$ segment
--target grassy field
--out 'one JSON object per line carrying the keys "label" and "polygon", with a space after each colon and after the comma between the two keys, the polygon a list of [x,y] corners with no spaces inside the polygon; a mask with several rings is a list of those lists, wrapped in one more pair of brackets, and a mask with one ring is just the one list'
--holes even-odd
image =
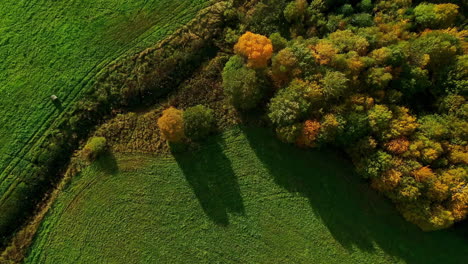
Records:
{"label": "grassy field", "polygon": [[[114,60],[123,55],[151,46],[194,17],[199,10],[208,4],[207,0],[61,0],[5,0],[0,3],[0,98],[0,207],[6,198],[23,185],[22,180],[32,173],[30,166],[32,157],[29,153],[52,124],[91,85],[97,73]],[[49,98],[53,93],[60,99],[61,105],[53,104]]]}
{"label": "grassy field", "polygon": [[360,181],[349,162],[330,152],[306,151],[278,142],[270,132],[260,129],[233,129],[211,138],[196,151],[162,157],[139,155],[109,154],[88,168],[73,180],[60,196],[44,221],[32,246],[26,263],[325,263],[465,263],[468,255],[468,238],[451,230],[425,233],[402,219],[388,202],[367,188],[367,184]]}

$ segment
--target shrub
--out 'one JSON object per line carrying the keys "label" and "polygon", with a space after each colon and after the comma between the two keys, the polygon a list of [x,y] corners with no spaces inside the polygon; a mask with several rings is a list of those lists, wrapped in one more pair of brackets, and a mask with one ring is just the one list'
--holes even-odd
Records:
{"label": "shrub", "polygon": [[263,68],[267,66],[268,62],[272,56],[273,50],[273,46],[271,40],[264,36],[250,32],[246,32],[245,34],[240,37],[237,43],[234,47],[235,53],[242,56],[246,58],[248,67],[255,68]]}
{"label": "shrub", "polygon": [[195,140],[201,139],[206,136],[211,132],[213,128],[214,122],[213,110],[202,105],[199,105],[186,109],[183,114],[184,126],[185,135],[189,138]]}
{"label": "shrub", "polygon": [[229,101],[237,108],[247,110],[255,107],[262,98],[264,93],[263,85],[261,82],[256,71],[245,66],[241,57],[239,56],[232,56],[223,69],[222,75],[224,92]]}
{"label": "shrub", "polygon": [[83,154],[85,158],[89,160],[93,160],[95,159],[107,149],[107,142],[106,138],[102,137],[92,137],[87,143],[83,149]]}
{"label": "shrub", "polygon": [[162,135],[164,139],[168,140],[170,142],[179,142],[183,140],[185,136],[184,127],[183,112],[173,107],[171,107],[165,110],[164,109],[162,116],[158,119],[157,123]]}

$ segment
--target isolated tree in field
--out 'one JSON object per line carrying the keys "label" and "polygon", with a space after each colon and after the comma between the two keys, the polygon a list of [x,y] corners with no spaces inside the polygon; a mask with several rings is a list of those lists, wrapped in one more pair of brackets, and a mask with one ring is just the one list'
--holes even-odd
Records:
{"label": "isolated tree in field", "polygon": [[184,122],[185,135],[189,138],[195,140],[201,139],[206,136],[212,131],[214,123],[214,119],[213,110],[209,108],[202,105],[196,105],[198,106],[191,107],[185,110],[183,114]]}
{"label": "isolated tree in field", "polygon": [[171,107],[165,110],[164,109],[162,116],[158,119],[157,123],[163,137],[165,139],[171,142],[180,142],[185,137],[184,130],[184,125],[183,112],[173,107]]}
{"label": "isolated tree in field", "polygon": [[236,55],[230,58],[230,59],[226,64],[223,70],[222,75],[224,92],[229,101],[237,108],[245,110],[254,108],[263,97],[263,85],[255,70],[245,66],[241,57]]}
{"label": "isolated tree in field", "polygon": [[248,67],[255,68],[262,68],[267,66],[269,60],[272,56],[273,50],[273,46],[271,40],[264,36],[250,32],[247,32],[239,38],[238,43],[234,46],[234,50],[236,54],[240,55],[247,59],[247,63]]}

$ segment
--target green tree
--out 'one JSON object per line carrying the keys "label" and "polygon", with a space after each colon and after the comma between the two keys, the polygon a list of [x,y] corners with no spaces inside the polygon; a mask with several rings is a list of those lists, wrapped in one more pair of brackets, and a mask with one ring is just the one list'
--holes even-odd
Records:
{"label": "green tree", "polygon": [[242,58],[236,55],[230,58],[230,59],[226,64],[223,70],[222,75],[224,92],[229,101],[237,108],[244,110],[246,110],[254,108],[264,96],[264,89],[263,84],[259,77],[257,72],[253,69],[246,67]]}
{"label": "green tree", "polygon": [[271,34],[269,38],[271,40],[273,47],[274,52],[278,52],[286,47],[288,43],[286,39],[282,37],[280,33],[278,32],[274,32],[276,33]]}
{"label": "green tree", "polygon": [[452,26],[458,14],[458,6],[454,4],[438,4],[426,3],[422,3],[414,8],[415,22],[423,28],[446,28]]}
{"label": "green tree", "polygon": [[183,114],[185,135],[189,138],[193,140],[197,140],[201,139],[206,136],[212,131],[214,124],[214,119],[213,110],[209,108],[202,105],[196,105],[198,106],[191,107],[185,110]]}
{"label": "green tree", "polygon": [[345,74],[342,73],[337,71],[327,71],[325,75],[321,81],[324,91],[324,93],[327,97],[332,98],[337,98],[344,95],[348,92],[348,87],[349,89],[348,83],[349,81]]}
{"label": "green tree", "polygon": [[390,122],[393,116],[392,112],[387,106],[383,105],[375,105],[368,113],[369,124],[373,131],[377,133],[386,131],[389,127],[390,126]]}
{"label": "green tree", "polygon": [[268,115],[273,124],[279,127],[282,127],[290,125],[299,121],[307,115],[311,106],[311,102],[309,99],[311,92],[310,86],[306,83],[298,80],[294,80],[287,88],[280,90],[274,98],[270,101]]}

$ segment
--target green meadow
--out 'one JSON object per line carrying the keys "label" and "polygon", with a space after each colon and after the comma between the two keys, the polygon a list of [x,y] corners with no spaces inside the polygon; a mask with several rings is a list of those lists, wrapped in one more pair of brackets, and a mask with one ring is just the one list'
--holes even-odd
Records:
{"label": "green meadow", "polygon": [[[9,196],[13,200],[27,199],[27,197],[18,197],[16,190],[24,187],[25,179],[34,175],[31,164],[36,156],[30,152],[54,123],[93,83],[97,74],[113,61],[124,55],[140,51],[158,42],[192,19],[199,10],[209,3],[205,0],[60,0],[5,0],[0,2],[0,185],[0,207]],[[59,102],[53,103],[49,97],[54,94],[59,98]]]}
{"label": "green meadow", "polygon": [[195,150],[163,156],[108,153],[73,179],[60,195],[40,227],[25,263],[265,263],[459,263],[465,263],[468,255],[468,240],[459,232],[455,233],[453,229],[427,233],[420,231],[416,226],[404,221],[391,204],[373,191],[356,175],[350,162],[332,152],[303,150],[280,142],[267,130],[255,128],[237,128],[209,138]]}

